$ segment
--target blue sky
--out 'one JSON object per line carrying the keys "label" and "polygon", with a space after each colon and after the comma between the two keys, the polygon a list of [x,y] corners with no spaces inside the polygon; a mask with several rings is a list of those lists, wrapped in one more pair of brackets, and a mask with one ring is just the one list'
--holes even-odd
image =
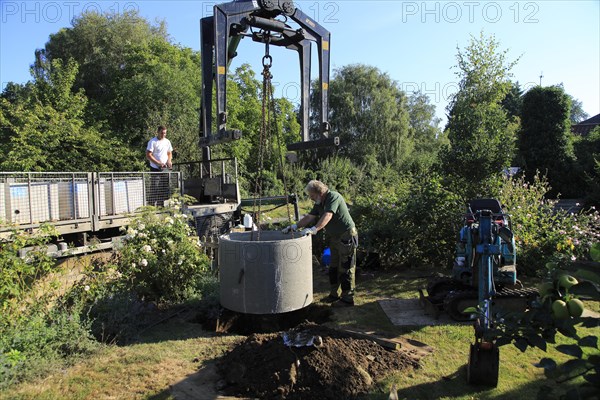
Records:
{"label": "blue sky", "polygon": [[[481,31],[486,35],[493,35],[508,52],[507,60],[521,59],[513,70],[514,78],[525,88],[538,84],[546,85],[563,84],[567,93],[582,101],[584,110],[591,116],[600,113],[600,0],[570,1],[391,1],[335,0],[331,1],[295,1],[296,5],[332,33],[331,46],[332,71],[347,64],[360,63],[372,65],[389,74],[407,93],[418,89],[428,94],[437,111],[437,115],[445,121],[445,108],[457,84],[455,70],[457,47],[463,48],[469,44],[470,35],[478,36]],[[199,50],[199,19],[210,14],[215,3],[210,1],[2,1],[0,9],[0,82],[3,89],[8,81],[23,83],[30,79],[29,66],[33,61],[35,48],[43,48],[50,34],[70,25],[71,18],[85,10],[113,11],[136,9],[150,21],[165,20],[173,42]],[[273,49],[273,79],[278,85],[276,94],[297,102],[299,72],[296,55],[284,49]],[[258,73],[264,50],[261,45],[244,39],[232,67],[249,62]]]}

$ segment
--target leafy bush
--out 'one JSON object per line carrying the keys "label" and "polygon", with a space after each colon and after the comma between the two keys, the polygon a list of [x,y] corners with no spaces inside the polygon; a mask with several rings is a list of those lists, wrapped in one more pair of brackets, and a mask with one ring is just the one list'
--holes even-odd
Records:
{"label": "leafy bush", "polygon": [[327,184],[330,188],[343,194],[348,199],[354,198],[357,193],[357,190],[363,178],[363,172],[361,168],[356,166],[349,158],[334,156],[320,160],[316,170],[320,173],[316,178]]}
{"label": "leafy bush", "polygon": [[[538,399],[568,398],[572,399],[594,398],[600,389],[598,374],[600,367],[600,355],[597,328],[600,324],[599,318],[583,314],[585,306],[580,299],[596,301],[600,300],[600,276],[597,272],[599,264],[573,264],[560,266],[557,262],[549,262],[544,270],[546,274],[544,281],[539,287],[539,296],[525,312],[509,313],[498,319],[498,323],[495,327],[498,346],[512,343],[523,352],[530,347],[536,347],[544,351],[549,347],[553,347],[557,351],[571,357],[563,363],[559,364],[549,355],[540,360],[536,366],[544,369],[545,376],[559,384],[566,384],[555,388],[545,385],[540,388]],[[570,344],[557,344],[558,333],[570,339]],[[582,337],[580,328],[587,328],[592,334]],[[575,385],[567,385],[566,382],[575,382]]]}
{"label": "leafy bush", "polygon": [[[46,245],[55,234],[54,228],[43,225],[38,233],[30,233],[14,230],[9,240],[2,242],[0,249],[0,302],[2,309],[0,316],[0,387],[43,373],[68,358],[93,351],[97,344],[91,337],[88,324],[82,322],[80,308],[61,304],[58,295],[52,290],[57,284],[48,278],[45,286],[40,284],[55,267],[55,260],[48,256]],[[32,251],[27,252],[24,258],[19,257],[17,250],[32,246]]]}
{"label": "leafy bush", "polygon": [[359,227],[359,233],[368,250],[378,253],[384,265],[408,265],[412,266],[431,265],[446,265],[451,258],[459,220],[460,201],[457,196],[442,186],[441,178],[436,176],[424,176],[397,180],[393,186],[372,182],[371,186],[375,189],[372,196],[362,196],[357,201],[357,223]]}
{"label": "leafy bush", "polygon": [[77,356],[89,354],[98,348],[98,344],[89,333],[89,325],[83,321],[79,310],[59,307],[48,310],[44,307],[39,307],[45,303],[41,301],[36,308],[20,318],[11,320],[8,324],[4,317],[0,331],[0,388],[25,379],[41,375]]}
{"label": "leafy bush", "polygon": [[[55,264],[53,258],[47,255],[46,245],[56,234],[55,229],[48,225],[42,225],[38,233],[27,233],[13,228],[9,238],[0,242],[0,284],[0,304],[3,316],[17,314],[23,302],[30,293],[31,289],[37,280],[52,270]],[[32,248],[23,259],[19,256],[18,251],[28,247]]]}
{"label": "leafy bush", "polygon": [[122,274],[117,271],[117,266],[111,262],[98,263],[85,271],[84,277],[73,285],[70,289],[60,300],[64,306],[81,310],[82,322],[97,341],[105,343],[124,342],[131,338],[144,323],[143,312],[146,306],[135,293],[128,289],[127,284],[122,278]]}
{"label": "leafy bush", "polygon": [[500,199],[511,216],[513,230],[517,247],[517,261],[520,271],[533,276],[539,271],[544,271],[544,267],[548,262],[565,260],[572,261],[586,257],[593,242],[597,241],[600,234],[600,221],[598,213],[594,210],[577,214],[555,209],[556,200],[546,200],[545,195],[550,191],[550,187],[546,179],[536,175],[532,183],[526,182],[524,178],[505,178],[500,191]]}
{"label": "leafy bush", "polygon": [[287,189],[289,193],[294,193],[300,196],[304,193],[304,189],[309,180],[310,171],[306,170],[301,164],[295,163],[297,164],[285,164],[284,168],[284,172],[285,176]]}
{"label": "leafy bush", "polygon": [[180,212],[181,200],[172,200],[170,206],[158,214],[154,208],[149,208],[133,221],[129,227],[122,247],[118,253],[117,269],[128,286],[143,300],[169,303],[182,301],[194,295],[197,290],[197,283],[209,270],[209,259],[204,253],[187,220],[187,215]]}
{"label": "leafy bush", "polygon": [[[14,229],[8,240],[0,244],[0,304],[2,308],[0,315],[0,388],[48,370],[66,357],[88,353],[97,346],[89,334],[88,326],[81,321],[81,313],[77,308],[57,306],[57,295],[51,291],[38,288],[40,279],[46,277],[54,268],[56,261],[46,254],[46,244],[55,234],[54,228],[43,225],[38,233],[28,233]],[[19,257],[18,250],[32,246],[32,251],[27,252],[24,258]]]}

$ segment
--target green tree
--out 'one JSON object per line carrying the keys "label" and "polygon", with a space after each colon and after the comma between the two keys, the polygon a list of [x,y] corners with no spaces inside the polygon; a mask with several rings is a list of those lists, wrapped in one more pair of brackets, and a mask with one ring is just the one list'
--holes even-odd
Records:
{"label": "green tree", "polygon": [[213,157],[237,157],[243,195],[249,195],[255,188],[257,173],[261,171],[268,172],[270,183],[266,184],[277,194],[283,194],[283,178],[284,170],[289,170],[288,165],[281,169],[281,156],[286,154],[286,145],[300,140],[300,127],[293,104],[284,98],[274,98],[273,102],[268,101],[265,109],[268,129],[263,154],[263,166],[259,167],[259,158],[260,134],[262,123],[262,83],[248,64],[244,64],[239,67],[228,77],[227,92],[227,105],[228,127],[242,131],[242,139],[212,147]]}
{"label": "green tree", "polygon": [[510,89],[503,100],[502,105],[510,117],[520,117],[521,113],[523,91],[518,81],[511,84]]}
{"label": "green tree", "polygon": [[447,138],[443,133],[439,127],[440,119],[435,116],[435,106],[431,104],[428,96],[420,92],[416,92],[408,97],[407,107],[409,116],[410,137],[414,139],[414,151],[411,157],[411,165],[413,169],[422,172],[430,169],[433,165],[438,164],[438,154],[441,148],[447,144]]}
{"label": "green tree", "polygon": [[575,136],[574,146],[575,154],[586,184],[587,188],[585,195],[586,199],[586,205],[591,206],[600,207],[600,170],[598,163],[600,160],[600,127],[597,127],[584,137]]}
{"label": "green tree", "polygon": [[339,151],[340,155],[347,156],[360,165],[373,160],[384,165],[402,165],[412,153],[414,146],[409,127],[409,114],[407,108],[407,96],[389,76],[372,66],[356,64],[343,67],[335,71],[334,76],[330,83],[329,95],[331,134],[340,137],[341,145]]}
{"label": "green tree", "polygon": [[456,73],[460,80],[458,92],[454,95],[448,107],[449,119],[445,130],[451,144],[443,156],[444,167],[447,173],[454,178],[456,187],[463,188],[465,197],[470,197],[484,194],[488,195],[490,185],[495,185],[502,170],[510,166],[515,150],[515,137],[518,123],[510,117],[501,105],[511,87],[510,78],[510,71],[516,62],[506,62],[507,50],[501,51],[498,43],[493,36],[485,37],[482,32],[478,38],[472,37],[470,43],[464,50],[458,49]]}
{"label": "green tree", "polygon": [[78,69],[75,61],[71,60],[65,64],[60,60],[56,60],[51,63],[45,63],[32,70],[34,81],[22,86],[10,85],[10,93],[5,92],[0,99],[0,121],[2,125],[0,148],[3,156],[0,162],[0,169],[6,171],[77,171],[132,170],[140,166],[135,157],[119,140],[101,132],[98,126],[86,124],[83,117],[87,104],[87,100],[82,91],[72,92],[73,83]]}
{"label": "green tree", "polygon": [[152,25],[136,12],[97,14],[89,11],[73,19],[72,27],[62,29],[51,36],[44,49],[38,53],[36,65],[46,61],[74,59],[80,66],[73,85],[73,92],[83,89],[90,102],[85,117],[87,121],[102,122],[113,135],[137,150],[138,156],[142,161],[146,143],[153,135],[158,125],[166,125],[169,129],[169,137],[181,160],[199,160],[198,137],[198,114],[200,87],[200,59],[198,53],[171,43],[164,22]]}
{"label": "green tree", "polygon": [[546,176],[553,190],[551,196],[560,193],[564,196],[572,196],[577,194],[580,175],[577,171],[575,163],[574,150],[572,140],[570,116],[571,102],[569,97],[560,86],[545,87],[537,86],[525,93],[523,100],[522,117],[521,122],[522,126],[519,137],[519,146],[521,158],[524,162],[524,167],[527,178],[530,182],[538,171]]}
{"label": "green tree", "polygon": [[570,118],[571,123],[576,124],[585,120],[590,116],[583,110],[583,105],[581,101],[577,99],[570,95],[568,95],[571,101]]}

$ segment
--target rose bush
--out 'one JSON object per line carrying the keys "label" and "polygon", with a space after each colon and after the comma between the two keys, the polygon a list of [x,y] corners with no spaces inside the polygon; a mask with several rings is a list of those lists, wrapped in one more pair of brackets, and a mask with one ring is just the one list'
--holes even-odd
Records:
{"label": "rose bush", "polygon": [[526,182],[524,178],[505,178],[499,192],[499,197],[511,217],[513,230],[517,247],[517,262],[520,272],[530,275],[539,275],[545,271],[545,265],[549,262],[557,262],[562,263],[588,257],[591,246],[600,238],[600,217],[597,211],[593,208],[584,212],[577,213],[556,209],[556,200],[545,199],[545,195],[550,191],[550,187],[546,179],[537,175],[532,183]]}
{"label": "rose bush", "polygon": [[118,251],[117,258],[117,270],[127,284],[142,300],[170,303],[182,301],[190,297],[198,288],[198,282],[210,271],[210,263],[192,229],[188,223],[188,215],[181,212],[182,199],[173,199],[168,207],[158,214],[154,208],[149,208],[136,217],[127,229],[123,245]]}

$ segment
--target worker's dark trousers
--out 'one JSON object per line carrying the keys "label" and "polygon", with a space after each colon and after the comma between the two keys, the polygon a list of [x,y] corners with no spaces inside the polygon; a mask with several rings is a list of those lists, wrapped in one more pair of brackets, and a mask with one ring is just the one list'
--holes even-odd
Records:
{"label": "worker's dark trousers", "polygon": [[169,179],[168,170],[163,170],[150,167],[150,171],[157,174],[151,174],[150,179],[150,189],[147,195],[147,204],[154,206],[164,206],[164,202],[169,199],[170,195],[169,190]]}
{"label": "worker's dark trousers", "polygon": [[353,302],[354,298],[355,284],[356,258],[356,250],[358,246],[358,235],[356,229],[352,229],[337,237],[330,238],[329,245],[331,252],[331,262],[329,270],[329,278],[331,287],[330,296],[335,297],[341,297],[342,301]]}

